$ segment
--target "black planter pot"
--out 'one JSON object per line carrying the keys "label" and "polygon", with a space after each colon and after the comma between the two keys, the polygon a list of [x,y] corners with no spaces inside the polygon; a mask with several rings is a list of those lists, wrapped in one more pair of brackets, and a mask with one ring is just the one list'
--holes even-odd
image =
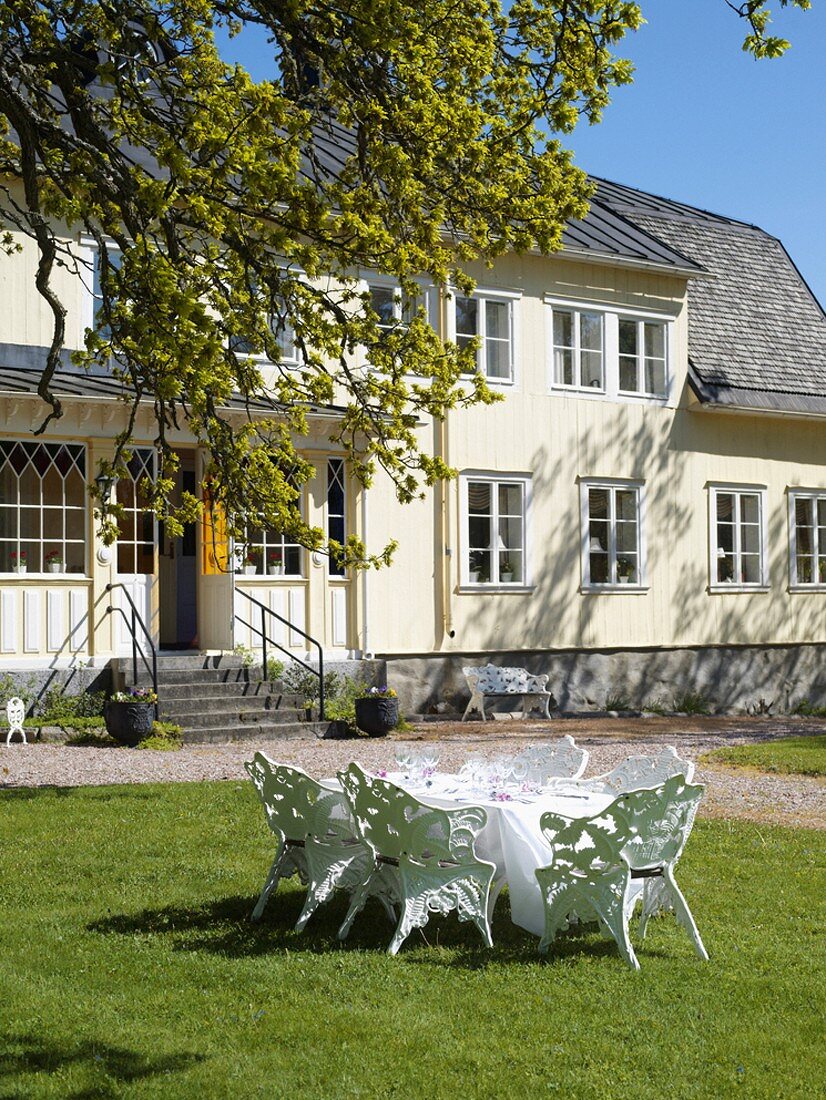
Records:
{"label": "black planter pot", "polygon": [[355,700],[355,707],[356,724],[358,728],[372,737],[384,736],[399,723],[398,698],[370,697]]}
{"label": "black planter pot", "polygon": [[105,704],[104,717],[107,732],[121,744],[133,746],[150,734],[155,717],[155,704],[136,702],[116,702],[110,701]]}

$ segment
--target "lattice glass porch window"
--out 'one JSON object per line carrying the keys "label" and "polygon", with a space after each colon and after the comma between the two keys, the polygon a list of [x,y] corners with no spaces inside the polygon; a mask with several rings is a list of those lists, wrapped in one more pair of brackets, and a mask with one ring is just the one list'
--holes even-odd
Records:
{"label": "lattice glass porch window", "polygon": [[604,340],[604,316],[598,312],[583,310],[566,310],[553,307],[553,343],[554,385],[575,388],[604,389],[603,362]]}
{"label": "lattice glass porch window", "polygon": [[826,585],[826,495],[806,495],[792,492],[793,527],[792,585]]}
{"label": "lattice glass porch window", "polygon": [[525,485],[522,481],[468,479],[466,487],[467,497],[467,584],[525,584]]}
{"label": "lattice glass porch window", "polygon": [[586,483],[584,487],[585,499],[585,549],[583,567],[583,582],[585,587],[628,584],[640,586],[643,582],[640,511],[641,489],[636,485]]}
{"label": "lattice glass porch window", "polygon": [[[345,464],[343,459],[335,458],[327,460],[327,538],[344,545],[346,538],[346,503]],[[328,560],[329,576],[345,576],[345,567],[335,561],[332,556]]]}
{"label": "lattice glass porch window", "polygon": [[619,391],[657,397],[667,397],[666,325],[662,322],[657,322],[620,318],[618,322],[619,356]]}
{"label": "lattice glass porch window", "polygon": [[762,494],[758,492],[715,489],[713,500],[715,540],[712,565],[713,584],[732,583],[742,585],[760,585],[764,583],[763,520]]}
{"label": "lattice glass porch window", "polygon": [[127,575],[151,575],[155,573],[155,545],[156,525],[154,513],[146,511],[150,503],[144,485],[147,479],[151,482],[155,477],[155,451],[148,448],[135,448],[128,463],[128,476],[118,479],[115,489],[116,502],[122,507],[123,512],[118,521],[117,562],[117,573]]}
{"label": "lattice glass porch window", "polygon": [[249,527],[247,531],[247,536],[237,557],[240,565],[246,564],[255,566],[257,571],[272,576],[302,577],[303,547],[293,542],[283,533],[275,530]]}
{"label": "lattice glass porch window", "polygon": [[86,491],[86,451],[83,444],[0,441],[0,572],[42,573],[48,571],[85,574],[87,565],[86,550],[88,507]]}
{"label": "lattice glass porch window", "polygon": [[509,300],[478,295],[471,298],[460,296],[455,297],[455,316],[456,342],[460,348],[465,348],[474,338],[479,337],[480,344],[477,354],[477,369],[488,378],[495,380],[511,380],[513,359],[513,303]]}

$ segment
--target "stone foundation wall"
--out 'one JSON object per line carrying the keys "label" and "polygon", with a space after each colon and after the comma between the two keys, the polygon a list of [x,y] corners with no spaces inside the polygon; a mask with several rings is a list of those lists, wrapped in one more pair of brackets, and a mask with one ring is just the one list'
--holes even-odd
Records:
{"label": "stone foundation wall", "polygon": [[[655,702],[672,710],[674,701],[690,692],[705,696],[710,713],[742,713],[770,705],[773,713],[787,713],[804,699],[814,706],[826,706],[826,645],[822,644],[787,646],[732,646],[639,650],[583,651],[517,651],[493,653],[437,654],[421,656],[385,655],[388,684],[398,691],[404,714],[462,713],[470,696],[461,667],[487,664],[524,667],[534,674],[547,673],[558,709],[567,713],[603,711],[623,700],[628,709],[640,710]],[[514,710],[514,702],[505,700],[489,709]]]}
{"label": "stone foundation wall", "polygon": [[83,692],[109,692],[112,688],[112,671],[110,667],[92,668],[46,669],[42,668],[5,670],[0,665],[0,709],[5,715],[5,705],[15,693],[27,702],[27,713],[38,713],[41,709],[43,700],[49,691],[58,690],[67,695],[77,695]]}

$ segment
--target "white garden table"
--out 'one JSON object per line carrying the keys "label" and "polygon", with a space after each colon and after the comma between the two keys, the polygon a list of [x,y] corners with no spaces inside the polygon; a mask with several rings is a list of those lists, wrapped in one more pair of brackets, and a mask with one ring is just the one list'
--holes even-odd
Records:
{"label": "white garden table", "polygon": [[[544,930],[544,906],[535,870],[551,863],[552,850],[543,837],[539,824],[542,814],[549,811],[571,818],[586,818],[600,813],[614,801],[616,794],[578,790],[575,781],[561,781],[537,794],[512,793],[509,801],[476,795],[456,775],[435,774],[428,786],[409,780],[399,773],[389,773],[385,778],[407,790],[421,801],[445,808],[473,805],[484,807],[488,816],[487,824],[476,838],[475,847],[478,857],[495,863],[497,871],[494,883],[496,889],[508,884],[512,922],[538,937]],[[333,785],[337,786],[337,780],[327,780]]]}

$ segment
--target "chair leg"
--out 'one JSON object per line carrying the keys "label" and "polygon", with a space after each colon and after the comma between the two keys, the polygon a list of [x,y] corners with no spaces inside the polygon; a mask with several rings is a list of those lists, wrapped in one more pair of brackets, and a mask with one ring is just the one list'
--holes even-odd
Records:
{"label": "chair leg", "polygon": [[[632,969],[639,970],[640,966],[629,937],[626,917],[627,909],[627,898],[630,881],[625,871],[603,876],[606,881],[599,891],[589,892],[589,899],[598,913],[602,925],[615,941],[623,958]],[[610,891],[604,886],[611,886]]]}
{"label": "chair leg", "polygon": [[674,908],[677,921],[685,928],[691,938],[698,956],[706,962],[709,958],[688,905],[674,878],[670,867],[666,867],[664,871],[664,879],[667,884],[667,889],[670,900]]}
{"label": "chair leg", "polygon": [[344,940],[348,936],[355,918],[363,908],[370,894],[370,887],[373,874],[372,872],[367,880],[359,886],[353,893],[349,910],[338,932],[338,940]]}
{"label": "chair leg", "polygon": [[388,948],[387,953],[392,956],[396,955],[401,945],[415,927],[423,927],[427,922],[427,908],[423,903],[423,899],[415,897],[405,897],[402,903],[402,910],[396,930]]}
{"label": "chair leg", "polygon": [[254,923],[260,920],[270,895],[276,888],[280,877],[283,864],[287,851],[286,846],[282,844],[277,851],[265,884],[251,915],[251,919]]}
{"label": "chair leg", "polygon": [[488,923],[492,922],[495,907],[499,896],[507,880],[505,874],[492,882],[489,893],[487,908]]}

